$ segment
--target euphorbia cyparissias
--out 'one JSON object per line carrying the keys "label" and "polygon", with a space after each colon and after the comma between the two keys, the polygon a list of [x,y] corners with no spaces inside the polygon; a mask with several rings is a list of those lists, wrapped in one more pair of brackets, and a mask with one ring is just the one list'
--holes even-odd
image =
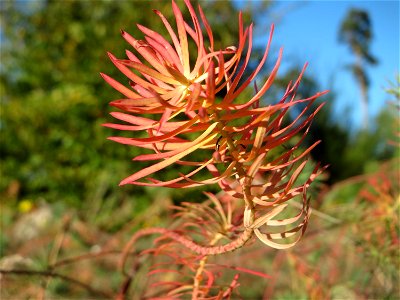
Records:
{"label": "euphorbia cyparissias", "polygon": [[[115,142],[153,150],[154,153],[135,156],[134,161],[155,162],[124,179],[120,185],[128,184],[185,188],[213,184],[218,184],[224,192],[244,203],[243,220],[245,240],[241,237],[240,247],[255,233],[262,242],[276,248],[286,248],[295,244],[304,232],[310,212],[306,192],[311,183],[323,170],[317,165],[305,180],[301,176],[307,163],[309,154],[318,142],[305,149],[301,146],[313,119],[322,106],[312,105],[323,92],[306,99],[296,99],[296,92],[305,68],[294,82],[289,83],[281,99],[264,107],[261,100],[274,82],[282,57],[282,48],[274,65],[261,87],[255,84],[256,75],[266,74],[263,68],[268,56],[274,28],[272,25],[265,51],[257,66],[248,72],[252,49],[253,25],[245,27],[240,13],[237,45],[215,50],[213,31],[199,5],[197,15],[189,0],[184,0],[192,21],[186,22],[180,9],[173,0],[172,5],[176,26],[172,24],[159,11],[153,10],[167,30],[169,37],[165,37],[146,27],[138,25],[139,30],[144,34],[144,39],[137,40],[125,31],[121,31],[123,37],[136,51],[126,51],[127,59],[119,59],[109,53],[110,60],[128,79],[129,85],[123,84],[106,75],[101,74],[107,83],[122,94],[123,98],[109,103],[125,112],[111,112],[112,116],[126,123],[123,124],[104,124],[108,127],[131,132],[146,132],[147,137],[109,137]],[[272,221],[286,206],[285,202],[297,196],[301,198],[303,208],[295,217]],[[163,181],[151,176],[172,165],[192,168],[187,174],[178,173],[176,178]],[[279,233],[263,233],[259,228],[264,225],[282,228]],[[294,106],[300,107],[300,113],[288,122],[287,113]],[[283,244],[274,242],[292,236],[298,236],[290,244]],[[219,254],[210,251],[197,248],[197,253]],[[197,51],[191,51],[189,45],[195,45]],[[180,238],[171,233],[171,238],[176,240]],[[253,88],[253,95],[249,97],[249,89]],[[285,227],[291,224],[295,227],[289,230]]]}

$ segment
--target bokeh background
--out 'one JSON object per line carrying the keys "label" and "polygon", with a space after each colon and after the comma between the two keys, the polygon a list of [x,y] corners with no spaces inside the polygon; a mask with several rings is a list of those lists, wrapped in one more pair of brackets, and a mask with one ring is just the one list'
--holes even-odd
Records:
{"label": "bokeh background", "polygon": [[[136,149],[113,143],[105,138],[119,134],[100,125],[112,121],[108,102],[119,97],[101,78],[99,73],[104,72],[117,79],[123,79],[106,56],[107,50],[121,58],[129,47],[120,36],[120,28],[139,38],[140,33],[135,24],[141,24],[158,31],[163,25],[150,9],[157,8],[168,17],[172,16],[170,1],[2,1],[0,5],[1,23],[0,99],[0,194],[1,204],[0,268],[43,270],[68,254],[78,254],[93,250],[104,241],[116,236],[123,240],[138,227],[168,224],[167,206],[188,199],[195,201],[202,196],[199,190],[168,190],[126,186],[118,188],[118,183],[132,172],[134,163],[129,160],[140,152]],[[280,46],[284,47],[283,63],[277,79],[264,101],[268,103],[276,102],[289,81],[297,78],[305,62],[309,64],[299,91],[303,98],[329,88],[330,93],[318,100],[327,104],[316,117],[307,144],[322,140],[321,144],[312,152],[312,159],[331,165],[319,182],[312,200],[315,213],[309,232],[298,246],[289,251],[255,250],[255,254],[264,258],[263,271],[271,275],[274,279],[261,281],[257,290],[246,291],[246,278],[242,284],[241,294],[245,298],[302,299],[306,298],[355,299],[399,299],[399,202],[399,22],[400,14],[398,1],[199,1],[213,27],[216,43],[222,47],[235,45],[238,36],[236,14],[242,9],[246,23],[255,22],[255,39],[254,66],[266,43],[270,25],[275,23],[275,33],[269,62],[272,66]],[[59,278],[44,280],[39,274],[1,275],[3,299],[19,299],[44,295],[50,298],[83,298],[94,295],[103,288],[109,293],[119,283],[117,273],[105,288],[102,283],[110,272],[110,265],[88,263],[78,277],[91,286],[91,290]],[[75,268],[61,270],[67,274],[77,274]],[[21,289],[21,279],[28,288]]]}

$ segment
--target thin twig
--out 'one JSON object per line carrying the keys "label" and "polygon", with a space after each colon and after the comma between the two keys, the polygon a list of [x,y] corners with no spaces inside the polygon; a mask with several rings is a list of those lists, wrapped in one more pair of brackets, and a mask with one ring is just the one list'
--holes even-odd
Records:
{"label": "thin twig", "polygon": [[40,276],[47,276],[56,277],[74,284],[81,287],[81,288],[85,289],[90,293],[94,295],[95,295],[108,298],[113,298],[113,295],[108,293],[108,292],[97,290],[85,283],[59,273],[49,270],[40,271],[38,270],[13,270],[0,269],[0,274],[9,275],[13,274],[16,275]]}
{"label": "thin twig", "polygon": [[[54,266],[54,264],[57,260],[58,256],[60,252],[71,223],[71,215],[67,214],[64,218],[61,231],[57,233],[52,247],[49,253],[48,258],[48,266],[49,270],[53,270]],[[43,280],[42,288],[42,292],[41,295],[40,300],[45,300],[45,297],[46,291],[50,283],[50,281],[52,277],[48,276]]]}
{"label": "thin twig", "polygon": [[115,255],[123,253],[119,250],[107,250],[105,251],[101,251],[96,253],[91,252],[71,257],[66,258],[58,261],[51,266],[56,267],[58,267],[74,263],[82,260],[86,260],[95,259],[99,257],[110,255],[114,254]]}

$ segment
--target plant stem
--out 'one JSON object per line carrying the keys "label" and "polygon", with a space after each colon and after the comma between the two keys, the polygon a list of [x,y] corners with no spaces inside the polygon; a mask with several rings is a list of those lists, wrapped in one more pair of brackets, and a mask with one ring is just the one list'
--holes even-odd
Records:
{"label": "plant stem", "polygon": [[15,269],[8,270],[4,269],[0,269],[0,274],[12,274],[17,275],[40,276],[47,276],[56,277],[61,279],[72,283],[85,289],[90,293],[93,295],[96,295],[102,297],[111,298],[114,296],[106,292],[94,289],[94,288],[87,284],[70,277],[61,274],[50,270],[39,271],[35,270],[13,270]]}
{"label": "plant stem", "polygon": [[[197,300],[198,298],[199,289],[202,279],[202,274],[204,270],[204,268],[209,256],[207,255],[203,257],[199,263],[199,266],[194,277],[193,289],[192,296],[192,300]],[[223,236],[223,235],[219,233],[218,232],[210,243],[210,246],[214,246]]]}

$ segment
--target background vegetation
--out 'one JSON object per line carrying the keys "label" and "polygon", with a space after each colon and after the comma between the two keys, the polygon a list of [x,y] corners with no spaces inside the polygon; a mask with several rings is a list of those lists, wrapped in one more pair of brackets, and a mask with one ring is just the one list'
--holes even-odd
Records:
{"label": "background vegetation", "polygon": [[[154,29],[161,28],[157,18],[149,17],[149,3],[145,1],[97,1],[95,6],[92,1],[38,1],[26,2],[2,1],[0,5],[2,31],[0,85],[1,108],[0,113],[0,185],[1,209],[0,268],[44,269],[71,255],[94,251],[105,243],[121,245],[136,228],[169,223],[167,206],[183,199],[200,197],[198,191],[146,189],[137,187],[118,188],[118,182],[133,170],[129,158],[137,154],[134,150],[105,140],[115,132],[100,125],[110,121],[108,102],[116,98],[115,92],[101,79],[99,72],[104,71],[119,80],[119,75],[109,62],[106,50],[121,58],[127,45],[118,33],[121,27],[135,36],[139,34],[134,24],[139,23]],[[263,295],[279,299],[331,297],[338,299],[399,298],[399,174],[398,170],[399,148],[398,140],[399,82],[395,81],[387,90],[393,100],[363,129],[354,133],[332,117],[332,107],[336,100],[334,91],[320,100],[328,103],[315,120],[308,143],[323,140],[312,154],[314,159],[330,166],[314,198],[315,215],[305,240],[289,252],[253,247],[250,252],[235,254],[235,259],[244,259],[248,267],[254,266],[271,275],[273,279],[260,281],[260,289],[252,291],[241,290],[243,298]],[[119,283],[119,275],[108,277],[115,263],[113,257],[98,264],[89,263],[73,266],[64,262],[61,274],[78,274],[80,282],[92,283],[90,289],[57,276],[51,282],[47,277],[24,275],[29,277],[3,275],[1,294],[5,298],[36,296],[46,290],[47,296],[84,298],[90,295],[106,297]],[[225,46],[233,45],[237,35],[234,17],[237,13],[230,1],[202,2],[215,34],[215,39]],[[304,98],[324,89],[315,78],[306,75],[300,92]],[[297,77],[299,70],[292,68],[278,79],[273,91],[277,96],[290,80]],[[258,18],[256,14],[273,8],[273,4],[259,2],[259,9],[245,12],[245,21]],[[351,67],[362,89],[369,88],[361,65]],[[161,1],[151,5],[171,17],[170,3]],[[368,52],[357,51],[350,38],[345,39],[357,55],[364,55],[368,64],[374,60]],[[345,24],[339,30],[343,37],[351,31],[351,24]],[[27,279],[27,288],[21,289],[17,283]],[[243,276],[242,287],[246,286],[247,279]],[[259,256],[266,259],[261,265]]]}

